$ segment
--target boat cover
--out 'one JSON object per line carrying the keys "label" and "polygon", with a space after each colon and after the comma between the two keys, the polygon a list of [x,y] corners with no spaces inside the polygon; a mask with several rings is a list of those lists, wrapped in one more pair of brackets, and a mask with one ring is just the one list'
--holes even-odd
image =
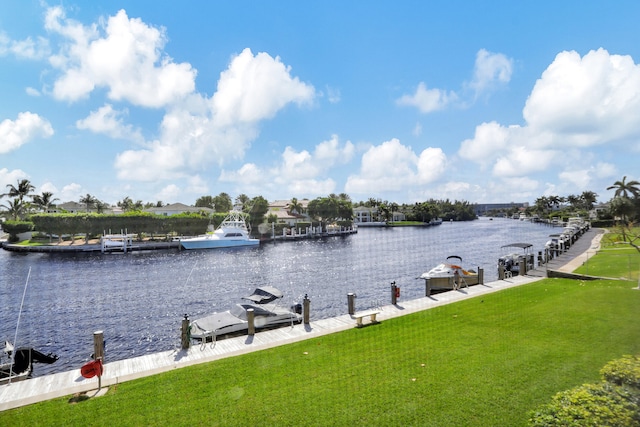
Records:
{"label": "boat cover", "polygon": [[268,286],[264,286],[262,287],[256,288],[252,294],[248,296],[242,298],[247,300],[252,301],[258,304],[264,304],[272,302],[283,297],[283,293],[274,287]]}
{"label": "boat cover", "polygon": [[513,243],[506,245],[502,246],[502,248],[513,247],[515,247],[523,249],[527,249],[532,247],[534,245],[527,243]]}

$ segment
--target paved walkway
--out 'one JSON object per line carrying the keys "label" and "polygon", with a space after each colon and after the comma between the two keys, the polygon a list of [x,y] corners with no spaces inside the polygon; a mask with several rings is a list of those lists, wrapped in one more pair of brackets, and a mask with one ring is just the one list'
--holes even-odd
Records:
{"label": "paved walkway", "polygon": [[[104,367],[105,371],[102,377],[102,392],[106,391],[107,387],[115,384],[187,366],[207,362],[282,345],[354,328],[356,324],[355,317],[348,315],[314,321],[307,325],[302,324],[258,333],[253,336],[242,336],[200,345],[196,344],[187,350],[174,350],[106,363]],[[82,377],[78,369],[0,386],[0,411],[14,408],[50,399],[82,393],[92,396],[98,394],[98,378],[86,379]],[[546,266],[532,271],[531,275],[519,276],[505,280],[478,285],[458,291],[451,291],[409,301],[400,301],[395,305],[383,306],[377,317],[380,321],[467,299],[536,281],[543,277]],[[569,251],[549,263],[548,268],[571,272],[596,253],[602,233],[591,229],[575,243]]]}

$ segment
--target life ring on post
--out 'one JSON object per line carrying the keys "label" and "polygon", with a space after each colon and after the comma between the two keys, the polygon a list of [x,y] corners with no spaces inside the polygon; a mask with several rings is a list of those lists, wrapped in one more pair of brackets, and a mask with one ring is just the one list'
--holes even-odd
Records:
{"label": "life ring on post", "polygon": [[91,378],[95,376],[101,377],[104,370],[102,361],[99,359],[88,362],[81,367],[81,375],[85,378]]}

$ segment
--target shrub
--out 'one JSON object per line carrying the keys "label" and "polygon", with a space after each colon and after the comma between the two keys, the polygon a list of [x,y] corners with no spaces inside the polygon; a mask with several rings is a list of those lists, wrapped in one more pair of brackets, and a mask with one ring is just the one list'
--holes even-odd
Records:
{"label": "shrub", "polygon": [[34,224],[29,221],[16,221],[10,220],[2,223],[2,228],[5,232],[9,234],[8,242],[14,242],[18,241],[18,234],[28,232],[34,230]]}
{"label": "shrub", "polygon": [[604,380],[598,384],[584,384],[567,391],[561,392],[554,396],[551,403],[543,405],[532,413],[529,420],[529,425],[534,427],[551,426],[565,426],[569,427],[588,426],[640,426],[640,361],[639,357],[625,356],[623,358],[609,362],[601,371]]}

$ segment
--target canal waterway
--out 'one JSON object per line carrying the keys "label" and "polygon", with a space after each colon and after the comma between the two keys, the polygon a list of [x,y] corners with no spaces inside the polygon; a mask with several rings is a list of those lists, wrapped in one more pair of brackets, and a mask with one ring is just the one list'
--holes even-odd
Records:
{"label": "canal waterway", "polygon": [[[306,293],[311,301],[311,321],[347,313],[347,293],[355,292],[357,310],[390,303],[390,284],[393,280],[401,289],[401,300],[424,297],[425,282],[416,278],[451,255],[461,255],[464,268],[484,268],[486,282],[497,280],[497,258],[505,253],[500,247],[515,242],[531,243],[536,251],[542,250],[549,234],[560,231],[544,225],[509,219],[481,219],[475,221],[447,223],[434,227],[360,228],[357,234],[320,240],[307,240],[267,243],[255,248],[190,251],[169,250],[103,254],[23,254],[0,250],[0,340],[14,340],[18,324],[16,346],[31,346],[41,351],[56,353],[60,358],[54,365],[36,365],[35,376],[75,369],[90,359],[93,348],[93,332],[104,331],[106,362],[179,348],[181,320],[186,313],[193,319],[213,312],[226,310],[258,286],[269,285],[279,288],[285,295],[283,303],[288,306],[300,302]],[[18,319],[23,292],[25,296],[19,323]]]}

